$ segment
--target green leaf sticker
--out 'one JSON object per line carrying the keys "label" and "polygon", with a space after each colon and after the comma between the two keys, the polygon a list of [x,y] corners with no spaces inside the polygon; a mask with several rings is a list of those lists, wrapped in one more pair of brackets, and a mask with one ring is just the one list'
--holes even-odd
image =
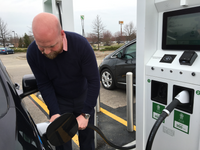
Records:
{"label": "green leaf sticker", "polygon": [[198,89],[196,92],[197,95],[200,95],[200,91]]}

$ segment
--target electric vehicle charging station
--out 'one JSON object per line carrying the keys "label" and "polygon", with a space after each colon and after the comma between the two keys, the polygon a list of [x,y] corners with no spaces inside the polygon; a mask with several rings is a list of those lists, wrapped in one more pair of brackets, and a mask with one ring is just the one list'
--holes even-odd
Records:
{"label": "electric vehicle charging station", "polygon": [[[200,104],[200,39],[196,38],[196,43],[191,43],[193,37],[184,41],[178,40],[181,29],[189,27],[190,28],[197,26],[200,21],[200,0],[137,0],[137,42],[136,91],[136,124],[137,128],[136,133],[136,150],[144,150],[152,128],[162,111],[173,101],[175,96],[184,90],[189,91],[189,104],[182,105],[178,105],[171,113],[161,124],[153,141],[152,150],[176,150],[180,149],[185,150],[200,150],[200,120],[199,116],[200,112],[199,108]],[[182,17],[189,18],[183,25]],[[173,43],[177,41],[180,43]]]}
{"label": "electric vehicle charging station", "polygon": [[[59,18],[62,23],[62,26],[63,30],[70,31],[74,32],[74,24],[73,7],[73,0],[43,0],[43,6],[44,12],[52,13],[53,14]],[[60,9],[61,15],[60,17],[59,15],[59,10],[57,6],[58,4]]]}
{"label": "electric vehicle charging station", "polygon": [[[167,39],[176,40],[174,33],[172,31],[172,37],[170,33],[173,26],[182,29],[181,25],[174,19],[175,25],[166,25],[170,17],[172,18],[183,14],[186,15],[193,12],[200,4],[200,0],[137,0],[137,44],[136,89],[136,122],[137,130],[136,134],[137,144],[136,150],[144,150],[152,128],[162,111],[173,101],[175,96],[185,90],[189,92],[189,104],[181,105],[177,106],[165,120],[161,124],[154,139],[152,149],[155,150],[172,150],[183,149],[200,150],[200,120],[198,115],[200,114],[199,106],[200,92],[200,71],[199,67],[200,61],[200,43],[194,43],[191,46],[186,43],[181,43],[174,47],[173,43],[167,43]],[[43,0],[44,11],[47,12],[52,13],[59,18],[58,8],[56,10],[56,3],[59,2],[61,10],[63,25],[63,30],[74,31],[72,0],[68,0],[64,1],[60,0]],[[200,21],[200,11],[198,11],[198,16],[195,18]],[[194,21],[190,22],[190,24],[194,26]],[[65,5],[65,9],[61,8]],[[168,46],[168,45],[172,44],[172,47]],[[165,13],[167,16],[163,17]]]}

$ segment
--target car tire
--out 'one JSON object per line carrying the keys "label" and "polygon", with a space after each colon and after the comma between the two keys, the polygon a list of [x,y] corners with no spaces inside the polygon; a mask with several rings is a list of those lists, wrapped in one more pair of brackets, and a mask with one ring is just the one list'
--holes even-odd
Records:
{"label": "car tire", "polygon": [[114,79],[114,78],[110,70],[109,69],[105,69],[101,72],[101,76],[99,77],[101,77],[101,81],[102,85],[105,89],[110,90],[115,88]]}

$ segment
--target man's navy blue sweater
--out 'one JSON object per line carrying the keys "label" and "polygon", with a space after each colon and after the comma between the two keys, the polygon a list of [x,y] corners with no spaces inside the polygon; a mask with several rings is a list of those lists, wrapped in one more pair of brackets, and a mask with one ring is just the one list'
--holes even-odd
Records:
{"label": "man's navy blue sweater", "polygon": [[96,104],[96,101],[99,93],[100,83],[99,74],[95,55],[93,50],[88,42],[85,38],[78,34],[70,32],[65,32],[67,40],[68,46],[68,50],[61,53],[56,58],[52,60],[46,57],[41,53],[36,44],[35,41],[30,44],[27,51],[27,60],[32,70],[32,71],[36,78],[39,90],[41,92],[42,96],[50,111],[51,116],[55,114],[60,114],[60,112],[57,100],[57,96],[61,97],[64,99],[73,99],[78,97],[88,88],[87,97],[82,110],[83,113],[91,113],[91,112]]}

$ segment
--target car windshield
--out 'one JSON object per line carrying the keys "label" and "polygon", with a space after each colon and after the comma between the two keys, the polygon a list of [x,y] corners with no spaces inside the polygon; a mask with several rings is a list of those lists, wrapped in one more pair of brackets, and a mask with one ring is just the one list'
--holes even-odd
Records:
{"label": "car windshield", "polygon": [[135,43],[131,45],[126,48],[125,53],[125,54],[130,55],[133,57],[131,58],[135,57],[136,53],[135,54],[136,50],[136,43]]}

